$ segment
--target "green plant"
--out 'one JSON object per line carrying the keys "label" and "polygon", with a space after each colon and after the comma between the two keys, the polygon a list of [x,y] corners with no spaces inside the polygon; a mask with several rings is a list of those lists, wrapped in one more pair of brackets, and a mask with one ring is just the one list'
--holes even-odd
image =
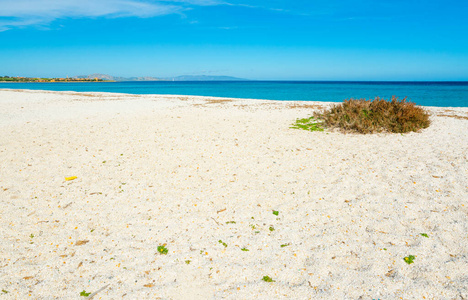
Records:
{"label": "green plant", "polygon": [[245,248],[241,248],[242,251],[250,251],[248,249],[244,247]]}
{"label": "green plant", "polygon": [[29,234],[31,235],[28,237],[33,238],[36,236],[34,234]]}
{"label": "green plant", "polygon": [[87,293],[84,289],[81,293],[80,291],[80,296],[87,297],[92,293]]}
{"label": "green plant", "polygon": [[429,115],[427,111],[411,102],[407,102],[406,97],[401,100],[393,96],[390,101],[377,97],[373,100],[358,99],[350,99],[321,112],[315,112],[314,116],[323,121],[324,126],[332,128],[338,128],[345,132],[355,132],[364,134],[378,132],[406,133],[412,131],[417,131],[421,129],[426,128],[430,125]]}
{"label": "green plant", "polygon": [[281,248],[286,247],[290,245],[291,244],[288,243],[280,245]]}
{"label": "green plant", "polygon": [[2,292],[6,294],[6,293],[10,293],[6,290],[2,289]]}
{"label": "green plant", "polygon": [[226,224],[236,224],[236,222],[234,221],[227,221]]}
{"label": "green plant", "polygon": [[168,254],[168,249],[164,246],[166,245],[161,245],[157,247],[157,251],[161,254],[166,255]]}
{"label": "green plant", "polygon": [[217,241],[225,247],[229,246],[224,242],[221,240]]}
{"label": "green plant", "polygon": [[273,214],[277,216],[279,215],[279,211],[277,211],[273,210]]}
{"label": "green plant", "polygon": [[269,229],[270,231],[274,231],[276,229],[272,226],[270,226]]}
{"label": "green plant", "polygon": [[428,235],[425,233],[420,233],[421,236],[428,238]]}
{"label": "green plant", "polygon": [[272,277],[267,276],[263,276],[262,280],[266,282],[274,282],[276,281],[271,278]]}
{"label": "green plant", "polygon": [[324,130],[321,123],[313,117],[308,117],[310,118],[297,119],[292,125],[290,128],[295,129],[301,129],[309,131],[322,131]]}
{"label": "green plant", "polygon": [[186,260],[185,262],[187,265],[190,264],[191,260]]}
{"label": "green plant", "polygon": [[409,257],[404,257],[404,261],[408,264],[414,263],[415,256],[411,255],[407,256]]}

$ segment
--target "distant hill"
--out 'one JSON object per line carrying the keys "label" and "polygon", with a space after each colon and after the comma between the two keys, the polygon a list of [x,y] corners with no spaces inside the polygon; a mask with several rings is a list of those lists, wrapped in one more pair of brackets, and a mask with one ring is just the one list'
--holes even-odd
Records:
{"label": "distant hill", "polygon": [[160,81],[165,79],[163,79],[152,77],[128,77],[130,78],[122,77],[118,77],[110,75],[105,74],[95,73],[96,74],[75,76],[74,78],[82,78],[91,79],[96,78],[104,80],[113,81]]}
{"label": "distant hill", "polygon": [[197,75],[184,75],[175,77],[167,78],[145,77],[120,77],[104,74],[96,73],[94,74],[76,76],[72,78],[77,78],[94,79],[96,78],[108,81],[247,81],[247,79],[238,78],[229,76],[219,76]]}
{"label": "distant hill", "polygon": [[181,75],[183,76],[179,76],[172,78],[167,78],[168,80],[179,81],[247,81],[247,79],[238,78],[229,76],[218,76],[198,75]]}

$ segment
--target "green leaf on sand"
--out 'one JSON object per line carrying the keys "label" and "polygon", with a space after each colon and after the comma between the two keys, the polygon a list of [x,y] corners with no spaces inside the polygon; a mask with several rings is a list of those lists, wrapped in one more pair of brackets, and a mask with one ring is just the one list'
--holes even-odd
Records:
{"label": "green leaf on sand", "polygon": [[274,282],[276,281],[271,278],[272,277],[267,276],[263,276],[262,280],[266,282]]}
{"label": "green leaf on sand", "polygon": [[415,256],[411,255],[407,256],[409,257],[404,257],[404,261],[408,264],[414,263]]}

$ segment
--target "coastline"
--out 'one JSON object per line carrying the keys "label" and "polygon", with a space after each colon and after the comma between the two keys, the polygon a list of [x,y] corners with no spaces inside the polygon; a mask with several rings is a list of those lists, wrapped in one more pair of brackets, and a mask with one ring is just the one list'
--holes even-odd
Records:
{"label": "coastline", "polygon": [[[313,111],[337,103],[304,101],[282,101],[170,95],[145,95],[63,92],[0,89],[0,143],[2,152],[0,193],[2,200],[0,226],[3,238],[0,242],[0,287],[16,298],[77,298],[82,290],[93,292],[109,284],[98,296],[104,298],[183,299],[189,296],[193,299],[324,298],[445,298],[468,297],[467,270],[468,219],[468,108],[425,107],[431,114],[432,126],[418,133],[362,135],[333,132],[307,132],[288,128],[296,118],[308,117]],[[166,244],[168,255],[158,254],[157,247]],[[415,255],[414,264],[405,264],[404,257]],[[262,281],[263,276],[270,276],[275,282]],[[64,181],[70,176],[77,176],[76,180]]]}

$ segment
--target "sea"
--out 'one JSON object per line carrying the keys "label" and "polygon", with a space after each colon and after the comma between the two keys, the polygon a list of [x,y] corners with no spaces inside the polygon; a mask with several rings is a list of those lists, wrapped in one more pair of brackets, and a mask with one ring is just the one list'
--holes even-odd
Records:
{"label": "sea", "polygon": [[460,82],[372,82],[326,81],[130,81],[126,82],[88,82],[44,83],[0,83],[0,88],[84,92],[106,92],[136,94],[159,94],[188,95],[253,99],[307,101],[341,102],[346,99],[373,99],[377,97],[389,99],[394,95],[400,99],[407,97],[407,100],[422,106],[455,107],[468,107],[468,81]]}

